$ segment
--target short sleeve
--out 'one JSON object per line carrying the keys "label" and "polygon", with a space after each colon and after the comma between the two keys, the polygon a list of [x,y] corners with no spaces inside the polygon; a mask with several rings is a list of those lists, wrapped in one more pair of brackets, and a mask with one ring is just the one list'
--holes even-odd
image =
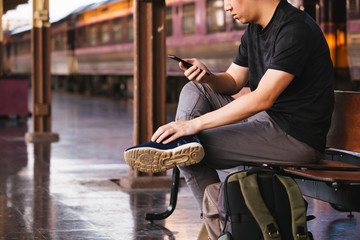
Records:
{"label": "short sleeve", "polygon": [[311,54],[313,34],[310,28],[305,25],[301,24],[288,24],[279,31],[275,44],[273,51],[273,56],[270,62],[269,67],[271,69],[275,69],[287,72],[299,77],[309,59],[310,54]]}
{"label": "short sleeve", "polygon": [[247,67],[248,67],[248,53],[247,46],[248,34],[248,30],[246,30],[241,39],[241,43],[238,49],[238,52],[236,56],[232,62],[240,66]]}

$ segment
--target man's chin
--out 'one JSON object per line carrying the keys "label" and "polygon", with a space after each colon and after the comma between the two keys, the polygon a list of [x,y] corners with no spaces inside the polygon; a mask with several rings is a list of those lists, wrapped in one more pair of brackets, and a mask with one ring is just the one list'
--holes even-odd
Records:
{"label": "man's chin", "polygon": [[248,24],[249,22],[244,19],[239,19],[237,18],[236,20],[243,24]]}

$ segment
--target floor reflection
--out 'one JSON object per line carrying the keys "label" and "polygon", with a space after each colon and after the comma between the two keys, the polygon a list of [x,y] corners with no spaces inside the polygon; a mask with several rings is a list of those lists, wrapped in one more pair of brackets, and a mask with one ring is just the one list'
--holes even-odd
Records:
{"label": "floor reflection", "polygon": [[51,147],[51,143],[34,143],[33,146],[34,163],[33,186],[33,229],[38,229],[44,238],[51,239],[52,236],[48,230],[50,229],[54,229],[54,223],[55,217],[53,211],[52,204],[52,200],[49,192],[50,182],[50,167]]}
{"label": "floor reflection", "polygon": [[31,201],[31,194],[29,197],[28,193],[32,191],[32,185],[28,184],[28,180],[23,175],[23,170],[28,166],[27,149],[23,137],[27,130],[26,120],[22,119],[15,119],[1,118],[0,121],[0,200],[0,230],[1,228],[0,235],[1,239],[20,239],[21,236],[32,238],[36,238],[35,234],[31,231],[31,227],[25,217],[24,213],[32,209],[28,205]]}
{"label": "floor reflection", "polygon": [[349,218],[344,218],[342,219],[337,219],[333,221],[330,222],[328,226],[328,230],[330,237],[331,235],[330,240],[334,239],[339,236],[344,236],[345,240],[346,238],[350,239],[356,231],[360,230],[358,229],[357,228],[357,222],[355,219]]}
{"label": "floor reflection", "polygon": [[165,227],[165,220],[157,221],[154,223],[149,222],[144,220],[145,212],[157,210],[167,204],[166,199],[166,193],[163,191],[156,193],[147,194],[136,191],[129,192],[130,196],[131,208],[135,224],[133,240],[142,239],[146,240],[169,239],[175,239],[174,235],[170,230]]}

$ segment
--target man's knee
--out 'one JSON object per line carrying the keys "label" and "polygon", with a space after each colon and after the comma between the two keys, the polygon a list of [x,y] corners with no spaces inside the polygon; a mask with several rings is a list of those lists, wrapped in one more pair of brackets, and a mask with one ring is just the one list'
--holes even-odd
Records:
{"label": "man's knee", "polygon": [[182,87],[181,95],[187,94],[191,94],[198,93],[202,94],[206,91],[204,91],[204,86],[201,84],[196,83],[192,81],[190,81],[186,84],[185,84],[183,88]]}

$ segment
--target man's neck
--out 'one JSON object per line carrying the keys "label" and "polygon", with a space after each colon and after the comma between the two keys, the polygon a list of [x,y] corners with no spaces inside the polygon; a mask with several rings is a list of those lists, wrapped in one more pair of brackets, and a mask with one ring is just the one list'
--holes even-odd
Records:
{"label": "man's neck", "polygon": [[274,14],[277,7],[281,0],[265,0],[263,5],[260,6],[261,15],[260,16],[257,22],[254,22],[257,24],[261,26],[263,30],[268,25],[272,18]]}

